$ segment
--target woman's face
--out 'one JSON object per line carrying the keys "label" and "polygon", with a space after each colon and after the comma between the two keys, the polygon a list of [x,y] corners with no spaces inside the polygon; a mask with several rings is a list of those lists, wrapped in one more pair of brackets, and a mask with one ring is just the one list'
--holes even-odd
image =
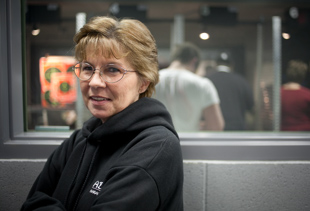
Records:
{"label": "woman's face", "polygon": [[[103,123],[112,116],[118,113],[127,107],[131,104],[139,99],[139,94],[146,90],[149,83],[142,83],[139,79],[137,72],[127,72],[121,80],[115,83],[108,83],[103,80],[100,76],[97,70],[93,75],[90,80],[84,81],[80,80],[80,86],[83,97],[84,102],[86,106],[92,114],[94,116],[101,119]],[[91,64],[95,69],[99,69],[99,68],[108,64],[115,64],[127,70],[134,70],[130,64],[125,58],[118,59],[112,58],[105,58],[99,54],[94,57],[87,57],[84,62]],[[88,55],[94,55],[92,54],[85,54]]]}

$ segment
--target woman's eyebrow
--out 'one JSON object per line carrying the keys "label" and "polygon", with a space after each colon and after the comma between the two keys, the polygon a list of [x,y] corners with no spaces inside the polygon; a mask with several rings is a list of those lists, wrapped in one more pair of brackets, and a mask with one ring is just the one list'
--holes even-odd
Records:
{"label": "woman's eyebrow", "polygon": [[[98,62],[102,65],[101,66],[111,65],[109,64],[117,65],[121,67],[125,66],[124,65],[124,64],[118,61],[116,61],[112,59],[110,60],[111,59],[107,59],[107,61],[103,62]],[[84,63],[87,63],[93,66],[95,65],[93,63],[88,61],[89,60],[83,60]]]}
{"label": "woman's eyebrow", "polygon": [[84,60],[81,62],[91,64],[92,66],[92,63],[86,60]]}

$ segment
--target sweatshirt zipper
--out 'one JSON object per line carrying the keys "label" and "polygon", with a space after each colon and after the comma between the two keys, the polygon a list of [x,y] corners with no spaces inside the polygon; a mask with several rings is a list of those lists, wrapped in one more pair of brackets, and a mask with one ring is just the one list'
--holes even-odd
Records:
{"label": "sweatshirt zipper", "polygon": [[75,174],[72,181],[68,192],[64,201],[65,201],[64,205],[66,206],[68,201],[69,194],[74,186],[77,176],[81,166],[82,161],[86,151],[87,145],[87,141],[82,152],[81,156],[79,160],[79,164],[77,169],[76,170]]}
{"label": "sweatshirt zipper", "polygon": [[95,160],[95,158],[99,148],[99,145],[97,146],[92,158],[89,168],[84,181],[79,193],[77,198],[76,199],[75,206],[74,204],[73,211],[75,211],[77,207],[83,191],[87,182],[91,171]]}

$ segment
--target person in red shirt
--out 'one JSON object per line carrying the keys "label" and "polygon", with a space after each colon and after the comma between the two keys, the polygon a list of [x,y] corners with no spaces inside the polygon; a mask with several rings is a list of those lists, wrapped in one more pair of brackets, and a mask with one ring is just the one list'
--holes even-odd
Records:
{"label": "person in red shirt", "polygon": [[305,78],[308,70],[308,65],[302,61],[298,60],[290,60],[286,72],[287,82],[282,85],[281,90],[281,131],[310,131],[310,89],[307,88],[301,85]]}

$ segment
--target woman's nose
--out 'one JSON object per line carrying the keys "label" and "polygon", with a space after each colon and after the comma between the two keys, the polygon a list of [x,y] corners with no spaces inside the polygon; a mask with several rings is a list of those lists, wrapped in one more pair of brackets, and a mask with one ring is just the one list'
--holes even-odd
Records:
{"label": "woman's nose", "polygon": [[99,69],[95,69],[95,73],[94,71],[93,75],[90,80],[89,85],[89,86],[97,88],[98,87],[106,87],[106,83],[103,79],[100,73],[100,70]]}

